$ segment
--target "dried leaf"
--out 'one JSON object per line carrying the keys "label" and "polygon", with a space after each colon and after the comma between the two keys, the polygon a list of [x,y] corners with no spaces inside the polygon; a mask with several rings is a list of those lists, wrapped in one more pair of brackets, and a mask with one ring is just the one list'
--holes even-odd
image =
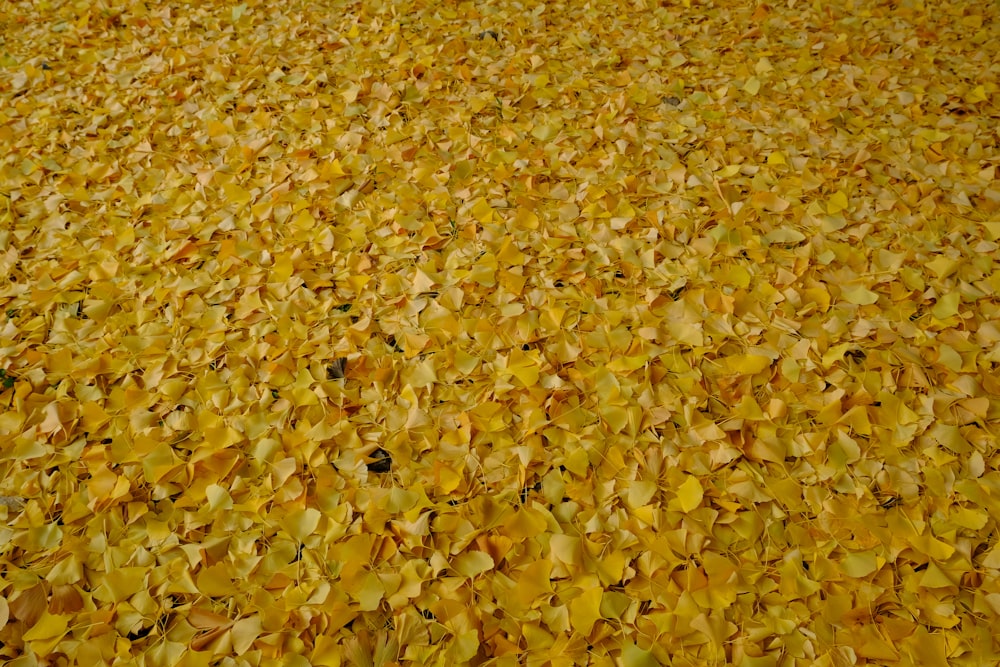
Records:
{"label": "dried leaf", "polygon": [[646,12],[623,12],[616,3],[489,3],[476,7],[402,1],[340,13],[294,0],[276,11],[257,2],[200,2],[183,9],[126,0],[121,3],[6,3],[0,35],[0,427],[5,590],[0,602],[2,656],[37,656],[37,662],[262,663],[295,665],[578,664],[993,664],[1000,606],[995,512],[1000,343],[1000,189],[997,184],[997,3],[860,3],[850,11],[831,3],[657,3]]}

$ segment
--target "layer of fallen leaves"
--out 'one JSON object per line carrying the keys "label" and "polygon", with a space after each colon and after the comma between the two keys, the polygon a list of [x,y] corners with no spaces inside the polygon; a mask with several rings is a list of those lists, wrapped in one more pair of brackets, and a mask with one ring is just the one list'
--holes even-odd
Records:
{"label": "layer of fallen leaves", "polygon": [[998,377],[1000,363],[997,3],[976,1],[823,3],[671,2],[215,2],[8,0],[0,14],[0,516],[0,659],[11,665],[465,665],[985,665],[1000,651]]}

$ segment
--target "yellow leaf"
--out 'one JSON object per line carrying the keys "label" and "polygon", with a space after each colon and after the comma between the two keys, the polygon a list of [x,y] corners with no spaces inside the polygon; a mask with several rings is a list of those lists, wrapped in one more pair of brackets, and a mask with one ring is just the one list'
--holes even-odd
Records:
{"label": "yellow leaf", "polygon": [[932,260],[923,264],[923,266],[931,270],[938,279],[944,279],[953,273],[958,269],[962,261],[956,258],[951,258],[944,255],[939,255]]}
{"label": "yellow leaf", "polygon": [[537,229],[539,226],[539,217],[531,210],[520,208],[515,215],[514,221],[518,227],[525,229]]}
{"label": "yellow leaf", "polygon": [[464,375],[468,375],[474,371],[480,362],[479,358],[471,355],[459,348],[454,351],[454,357],[453,366]]}
{"label": "yellow leaf", "polygon": [[292,537],[301,542],[303,542],[317,530],[322,515],[320,511],[314,508],[303,508],[290,513],[280,524]]}
{"label": "yellow leaf", "polygon": [[954,291],[941,296],[931,310],[932,315],[939,320],[945,320],[958,314],[961,297],[960,292]]}
{"label": "yellow leaf", "polygon": [[649,480],[636,480],[628,483],[625,501],[626,506],[632,509],[640,507],[648,503],[658,489],[657,483]]}
{"label": "yellow leaf", "polygon": [[534,126],[531,132],[532,136],[540,141],[549,141],[557,136],[562,127],[561,123],[556,122],[554,123],[547,123]]}
{"label": "yellow leaf", "polygon": [[464,479],[462,475],[450,467],[445,465],[436,466],[436,475],[439,491],[445,494],[450,493],[458,488]]}
{"label": "yellow leaf", "polygon": [[290,252],[284,252],[277,255],[274,259],[274,263],[270,270],[269,282],[280,283],[284,283],[291,277],[294,272],[294,266],[292,256]]}
{"label": "yellow leaf", "polygon": [[61,614],[57,615],[44,612],[35,624],[23,634],[22,639],[28,641],[46,640],[61,637],[67,632],[70,616]]}
{"label": "yellow leaf", "polygon": [[721,364],[727,373],[737,374],[752,375],[762,371],[770,367],[772,361],[769,357],[762,355],[749,353],[729,356],[723,359]]}
{"label": "yellow leaf", "polygon": [[505,535],[517,541],[535,537],[543,533],[547,527],[547,523],[544,516],[535,510],[529,507],[522,507],[517,511],[505,522],[503,530]]}
{"label": "yellow leaf", "polygon": [[751,198],[751,205],[755,208],[777,213],[783,212],[789,208],[790,202],[782,198],[772,191],[755,192]]}
{"label": "yellow leaf", "polygon": [[857,305],[870,305],[876,303],[879,298],[878,294],[870,290],[863,286],[856,286],[856,287],[844,289],[842,293],[843,298],[849,303]]}
{"label": "yellow leaf", "polygon": [[957,507],[952,509],[949,518],[951,521],[958,525],[971,530],[981,530],[989,520],[989,516],[986,512],[977,510],[972,508],[965,508]]}
{"label": "yellow leaf", "polygon": [[431,386],[438,380],[433,357],[429,357],[404,370],[401,375],[402,382],[416,389]]}
{"label": "yellow leaf", "polygon": [[733,411],[733,416],[739,417],[745,419],[754,421],[764,419],[764,415],[760,407],[751,394],[747,393],[742,397],[740,401],[735,407]]}
{"label": "yellow leaf", "polygon": [[841,568],[849,577],[856,578],[863,578],[875,572],[878,568],[876,557],[874,551],[868,551],[864,552],[853,552],[847,555],[841,563]]}
{"label": "yellow leaf", "polygon": [[704,491],[700,481],[695,476],[687,476],[687,479],[677,488],[677,498],[680,509],[685,513],[689,513],[700,505],[703,499]]}
{"label": "yellow leaf", "polygon": [[222,510],[230,511],[233,507],[233,502],[227,490],[223,487],[217,484],[210,484],[205,490],[209,510],[214,512]]}
{"label": "yellow leaf", "polygon": [[258,614],[238,620],[231,629],[234,652],[238,655],[245,653],[252,647],[253,643],[259,636],[262,630],[262,620]]}
{"label": "yellow leaf", "polygon": [[513,375],[523,387],[534,387],[538,382],[540,372],[540,368],[536,358],[520,350],[514,350],[511,354],[507,371]]}
{"label": "yellow leaf", "polygon": [[414,272],[413,276],[410,280],[410,294],[418,294],[430,291],[435,287],[436,281],[423,270],[417,268]]}
{"label": "yellow leaf", "polygon": [[231,595],[234,591],[231,567],[224,562],[220,562],[207,568],[203,567],[196,576],[195,581],[198,590],[204,595],[212,597],[225,597]]}
{"label": "yellow leaf", "polygon": [[310,667],[340,667],[343,663],[344,646],[339,640],[327,635],[318,635],[314,641],[314,647],[308,662]]}
{"label": "yellow leaf", "polygon": [[604,593],[600,587],[594,586],[569,602],[569,614],[572,627],[581,635],[585,637],[590,635],[593,626],[601,617],[600,607]]}
{"label": "yellow leaf", "polygon": [[550,576],[552,569],[552,563],[548,560],[538,560],[528,565],[521,574],[517,581],[516,594],[523,607],[530,608],[535,604],[544,602],[547,596],[553,592]]}
{"label": "yellow leaf", "polygon": [[1000,239],[1000,221],[982,221],[979,223],[985,229],[985,236],[988,240],[993,241]]}
{"label": "yellow leaf", "polygon": [[[1000,544],[997,544],[990,550],[982,560],[981,563],[983,567],[995,570],[1000,570]],[[996,608],[1000,611],[1000,605]]]}
{"label": "yellow leaf", "polygon": [[835,215],[847,209],[849,205],[849,201],[847,195],[843,192],[837,191],[828,199],[826,205],[827,213],[830,215]]}
{"label": "yellow leaf", "polygon": [[656,658],[652,651],[640,649],[637,645],[631,642],[627,642],[624,647],[622,653],[622,658],[624,667],[657,667],[661,664]]}
{"label": "yellow leaf", "polygon": [[617,585],[621,580],[623,575],[627,560],[623,551],[619,550],[612,550],[603,554],[597,561],[597,574],[602,584],[609,587]]}
{"label": "yellow leaf", "polygon": [[42,411],[46,418],[39,424],[38,429],[43,433],[52,433],[62,428],[62,419],[60,415],[58,403],[49,403]]}
{"label": "yellow leaf", "polygon": [[305,231],[313,228],[316,223],[316,219],[306,210],[302,210],[291,223],[294,228]]}
{"label": "yellow leaf", "polygon": [[627,373],[642,367],[649,362],[649,356],[644,354],[635,356],[625,356],[614,359],[605,367],[613,373]]}
{"label": "yellow leaf", "polygon": [[949,667],[955,663],[949,659],[948,635],[938,631],[931,632],[922,625],[917,625],[914,633],[907,643],[911,657],[910,663],[924,667]]}
{"label": "yellow leaf", "polygon": [[496,273],[498,269],[498,264],[496,256],[492,253],[488,252],[477,259],[469,275],[469,279],[485,287],[493,287],[496,283]]}
{"label": "yellow leaf", "polygon": [[849,425],[855,433],[863,435],[872,435],[871,424],[865,406],[854,406],[846,413],[841,417],[840,422]]}
{"label": "yellow leaf", "polygon": [[221,136],[224,136],[230,133],[230,128],[222,122],[215,120],[207,122],[207,129],[209,137],[214,138]]}
{"label": "yellow leaf", "polygon": [[419,499],[418,493],[410,490],[394,487],[389,493],[385,507],[386,511],[392,514],[400,514],[408,511],[416,505]]}
{"label": "yellow leaf", "polygon": [[690,345],[696,347],[704,345],[704,336],[701,322],[692,322],[684,320],[671,320],[666,323],[670,336],[680,343]]}
{"label": "yellow leaf", "polygon": [[234,183],[225,183],[222,187],[224,195],[227,201],[238,206],[244,206],[250,203],[252,196],[249,192],[240,186]]}
{"label": "yellow leaf", "polygon": [[308,387],[297,386],[292,388],[291,394],[294,405],[300,407],[319,405],[320,402],[318,397],[314,391]]}
{"label": "yellow leaf", "polygon": [[469,664],[469,661],[475,656],[481,645],[479,630],[473,629],[461,633],[457,635],[449,650],[446,654],[446,664]]}
{"label": "yellow leaf", "polygon": [[357,592],[357,597],[361,611],[372,611],[378,608],[381,601],[385,594],[385,586],[376,574],[372,572],[366,572],[361,585]]}
{"label": "yellow leaf", "polygon": [[479,222],[484,224],[492,221],[493,215],[493,210],[486,199],[480,196],[475,202],[471,210],[473,217]]}
{"label": "yellow leaf", "polygon": [[[604,591],[602,597],[600,611],[602,618],[620,618],[626,611],[632,603],[632,598],[626,594],[615,591]],[[608,585],[615,585],[618,580],[615,581]]]}
{"label": "yellow leaf", "polygon": [[802,293],[804,300],[810,303],[814,303],[821,313],[829,310],[831,299],[828,290],[823,287],[806,288]]}
{"label": "yellow leaf", "polygon": [[756,77],[752,77],[746,81],[743,87],[744,91],[751,95],[757,95],[761,87],[761,81]]}
{"label": "yellow leaf", "polygon": [[106,598],[113,602],[121,602],[140,592],[147,590],[146,579],[150,570],[144,567],[120,567],[109,572],[104,576],[100,593],[95,593],[95,597]]}
{"label": "yellow leaf", "polygon": [[231,427],[204,427],[204,433],[205,439],[204,444],[209,448],[213,450],[219,450],[227,448],[239,441],[242,437],[240,433]]}
{"label": "yellow leaf", "polygon": [[473,578],[481,574],[494,568],[495,564],[493,558],[487,553],[480,551],[467,551],[457,556],[452,563],[452,568],[464,576],[469,578]]}
{"label": "yellow leaf", "polygon": [[580,538],[558,533],[551,535],[549,543],[550,549],[552,556],[567,565],[576,566],[582,565],[582,554],[580,542]]}
{"label": "yellow leaf", "polygon": [[780,227],[767,233],[764,238],[770,244],[789,244],[800,243],[806,239],[806,236],[801,232],[795,229],[787,227]]}
{"label": "yellow leaf", "polygon": [[[347,175],[340,160],[335,158],[325,165],[325,174],[332,176],[343,176]],[[353,100],[349,98],[348,102],[353,102]]]}
{"label": "yellow leaf", "polygon": [[950,577],[933,561],[931,561],[924,572],[919,585],[926,588],[947,588],[957,586],[957,582]]}
{"label": "yellow leaf", "polygon": [[169,473],[175,470],[178,465],[178,460],[173,448],[166,443],[162,443],[142,458],[143,471],[146,481],[153,484],[158,484]]}
{"label": "yellow leaf", "polygon": [[614,433],[620,433],[629,424],[629,413],[625,406],[609,405],[602,405],[599,409],[600,414],[607,424],[610,430]]}
{"label": "yellow leaf", "polygon": [[965,101],[969,104],[975,104],[987,101],[989,98],[984,86],[980,84],[968,92],[965,96]]}
{"label": "yellow leaf", "polygon": [[925,533],[926,534],[913,535],[908,538],[911,546],[920,552],[934,559],[941,561],[947,561],[955,552],[957,548],[950,544]]}

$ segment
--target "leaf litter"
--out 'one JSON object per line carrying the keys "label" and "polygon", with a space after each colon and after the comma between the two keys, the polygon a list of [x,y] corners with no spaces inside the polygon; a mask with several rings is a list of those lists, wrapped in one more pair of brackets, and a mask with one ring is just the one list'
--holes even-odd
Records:
{"label": "leaf litter", "polygon": [[756,5],[736,2],[502,3],[178,3],[9,1],[0,22],[0,452],[0,562],[0,656],[10,664],[281,665],[497,664],[984,665],[995,659],[1000,596],[998,413],[998,85],[996,4],[968,2]]}

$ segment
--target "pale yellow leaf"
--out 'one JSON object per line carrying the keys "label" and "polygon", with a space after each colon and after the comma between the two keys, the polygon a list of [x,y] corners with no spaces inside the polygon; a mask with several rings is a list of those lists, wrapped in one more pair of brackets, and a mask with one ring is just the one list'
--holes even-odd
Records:
{"label": "pale yellow leaf", "polygon": [[863,286],[855,286],[855,287],[844,289],[842,293],[844,300],[851,304],[860,305],[870,305],[876,303],[879,298],[878,294],[870,290]]}
{"label": "pale yellow leaf", "polygon": [[452,567],[459,573],[468,578],[472,578],[491,570],[495,564],[492,557],[487,553],[480,551],[468,551],[459,555],[453,560]]}
{"label": "pale yellow leaf", "polygon": [[686,479],[677,489],[677,498],[680,509],[686,513],[690,512],[700,505],[703,499],[704,493],[703,487],[697,477],[688,475]]}

